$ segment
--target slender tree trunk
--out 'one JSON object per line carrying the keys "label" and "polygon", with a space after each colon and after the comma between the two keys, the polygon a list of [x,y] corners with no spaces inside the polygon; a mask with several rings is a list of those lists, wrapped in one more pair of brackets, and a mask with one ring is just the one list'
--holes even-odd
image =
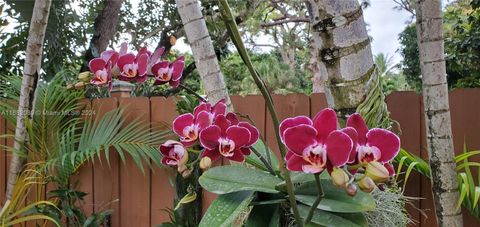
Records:
{"label": "slender tree trunk", "polygon": [[[27,133],[25,123],[26,117],[32,118],[33,114],[33,102],[41,65],[43,45],[48,19],[49,12],[50,10],[51,0],[36,0],[34,5],[32,17],[30,25],[29,32],[24,69],[20,94],[16,123],[14,147],[15,151],[20,151],[27,138]],[[8,177],[6,197],[7,200],[11,199],[13,188],[16,183],[18,176],[21,172],[26,161],[27,160],[14,152],[11,162]]]}
{"label": "slender tree trunk", "polygon": [[117,26],[120,15],[120,11],[123,1],[124,0],[105,0],[104,2],[102,11],[99,13],[94,22],[94,33],[90,42],[90,45],[88,49],[85,54],[85,60],[83,66],[82,64],[81,72],[88,71],[88,62],[92,59],[99,56],[101,52],[105,51],[109,43],[113,38],[117,30]]}
{"label": "slender tree trunk", "polygon": [[326,77],[326,72],[321,73],[320,68],[320,62],[318,58],[319,56],[319,49],[315,47],[313,41],[309,41],[310,52],[310,56],[309,61],[307,65],[307,69],[312,73],[312,92],[315,93],[325,93],[325,85],[327,80]]}
{"label": "slender tree trunk", "polygon": [[[327,79],[325,86],[325,92],[329,106],[335,109],[339,112],[339,117],[344,119],[348,115],[359,110],[358,109],[367,98],[370,102],[372,100],[378,101],[375,106],[367,106],[362,114],[373,113],[379,116],[371,117],[370,125],[380,125],[388,114],[386,110],[386,105],[383,100],[383,94],[378,86],[378,76],[375,72],[375,68],[369,39],[365,23],[363,17],[363,12],[357,0],[308,0],[306,3],[308,8],[313,42],[312,53],[317,53],[318,65],[320,75],[326,75]],[[380,107],[382,111],[371,109]]]}
{"label": "slender tree trunk", "polygon": [[176,0],[177,8],[183,23],[187,38],[190,44],[196,64],[196,66],[202,79],[204,88],[207,96],[210,102],[214,103],[221,99],[225,98],[228,107],[231,111],[233,108],[230,101],[226,84],[218,62],[214,48],[198,1],[196,0]]}
{"label": "slender tree trunk", "polygon": [[440,0],[416,0],[417,35],[420,57],[420,62],[422,77],[424,108],[427,139],[427,147],[431,171],[432,189],[435,204],[438,226],[450,227],[463,226],[461,210],[456,208],[459,196],[458,189],[458,185],[455,168],[454,153],[449,106],[447,81],[446,76],[446,68],[444,56],[444,45],[441,2]]}

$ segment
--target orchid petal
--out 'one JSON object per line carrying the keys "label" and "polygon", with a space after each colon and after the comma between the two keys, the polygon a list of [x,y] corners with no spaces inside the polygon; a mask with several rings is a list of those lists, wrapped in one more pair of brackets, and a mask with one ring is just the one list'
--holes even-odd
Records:
{"label": "orchid petal", "polygon": [[217,115],[225,115],[226,113],[227,106],[226,105],[224,102],[223,98],[222,100],[218,101],[213,107],[212,113],[216,116]]}
{"label": "orchid petal", "polygon": [[349,161],[347,162],[352,163],[353,163],[357,157],[357,151],[358,135],[356,131],[353,127],[347,127],[340,130],[341,131],[345,133],[349,136],[353,143],[352,149],[350,153]]}
{"label": "orchid petal", "polygon": [[226,131],[226,137],[231,140],[235,143],[235,149],[240,148],[246,145],[250,140],[251,135],[250,134],[249,130],[247,128],[238,126],[230,126]]}
{"label": "orchid petal", "polygon": [[211,118],[211,114],[206,111],[201,111],[195,118],[195,123],[199,125],[200,130],[205,128],[209,126],[213,123]]}
{"label": "orchid petal", "polygon": [[244,156],[242,152],[240,151],[242,150],[236,149],[233,153],[233,155],[229,157],[226,158],[232,161],[239,162],[243,162],[244,160]]}
{"label": "orchid petal", "polygon": [[370,129],[366,135],[367,139],[367,146],[373,146],[377,147],[380,151],[381,155],[378,161],[384,163],[389,161],[393,159],[398,153],[400,149],[400,140],[398,136],[391,132],[387,130],[378,128]]}
{"label": "orchid petal", "polygon": [[312,146],[317,144],[315,137],[316,137],[317,131],[311,126],[302,124],[294,127],[289,128],[284,132],[284,136],[285,144],[289,150],[293,152],[298,155],[302,155],[306,147]]}
{"label": "orchid petal", "polygon": [[231,112],[229,112],[229,114],[228,112],[226,116],[227,120],[229,120],[230,121],[232,125],[237,125],[239,124],[239,120],[236,114]]}
{"label": "orchid petal", "polygon": [[119,50],[119,55],[121,56],[126,54],[128,50],[128,44],[127,42],[123,42],[121,45],[120,52]]}
{"label": "orchid petal", "polygon": [[205,150],[202,154],[201,156],[204,157],[209,157],[212,161],[213,162],[214,162],[219,159],[221,158],[221,156],[218,150],[219,149],[205,149]]}
{"label": "orchid petal", "polygon": [[194,109],[193,113],[196,117],[200,112],[205,111],[210,112],[211,106],[211,104],[207,102],[203,102],[201,103],[197,106]]}
{"label": "orchid petal", "polygon": [[345,133],[337,130],[332,132],[331,132],[327,139],[326,143],[327,155],[328,159],[333,166],[340,167],[344,165],[349,161],[350,153],[352,149],[353,144],[351,138]]}
{"label": "orchid petal", "polygon": [[104,69],[107,63],[107,62],[100,58],[93,58],[89,63],[89,67],[91,72],[94,73],[100,70]]}
{"label": "orchid petal", "polygon": [[135,55],[130,53],[128,54],[122,55],[119,59],[117,63],[117,66],[121,69],[119,70],[123,70],[124,66],[128,64],[133,64],[135,61]]}
{"label": "orchid petal", "polygon": [[325,108],[319,112],[318,113],[313,119],[313,126],[317,131],[317,140],[321,143],[325,143],[329,134],[337,129],[337,125],[338,123],[336,114],[334,110],[329,108]]}
{"label": "orchid petal", "polygon": [[258,129],[249,123],[245,122],[241,122],[237,125],[243,127],[249,130],[251,136],[249,142],[244,146],[250,146],[256,143],[259,138],[259,133]]}
{"label": "orchid petal", "polygon": [[173,131],[178,135],[182,137],[184,136],[183,133],[184,128],[191,125],[194,123],[194,117],[192,114],[188,113],[178,116],[173,122]]}
{"label": "orchid petal", "polygon": [[214,120],[214,124],[218,126],[221,130],[223,135],[224,134],[225,134],[227,129],[231,126],[231,122],[227,120],[225,116],[223,115],[217,115]]}
{"label": "orchid petal", "polygon": [[219,141],[221,134],[221,128],[215,125],[211,125],[200,132],[200,142],[203,147],[209,149],[218,149]]}
{"label": "orchid petal", "polygon": [[289,159],[287,160],[287,164],[286,166],[289,171],[295,171],[299,172],[303,171],[303,170],[302,166],[308,164],[302,157],[295,155],[291,155]]}
{"label": "orchid petal", "polygon": [[361,145],[365,145],[367,141],[366,137],[368,130],[368,128],[365,122],[359,113],[355,113],[351,115],[347,120],[346,126],[355,128],[356,132],[357,130],[358,138],[358,144]]}
{"label": "orchid petal", "polygon": [[299,125],[303,124],[308,125],[313,125],[313,123],[311,119],[305,116],[299,116],[292,118],[288,118],[282,121],[279,127],[281,138],[283,142],[284,140],[284,132],[289,128]]}
{"label": "orchid petal", "polygon": [[147,72],[148,56],[147,54],[142,54],[136,59],[138,67],[138,75],[140,76],[144,76],[146,73]]}
{"label": "orchid petal", "polygon": [[179,61],[178,59],[172,63],[170,67],[172,68],[172,80],[177,81],[182,77],[182,74],[184,67],[185,64],[184,61]]}

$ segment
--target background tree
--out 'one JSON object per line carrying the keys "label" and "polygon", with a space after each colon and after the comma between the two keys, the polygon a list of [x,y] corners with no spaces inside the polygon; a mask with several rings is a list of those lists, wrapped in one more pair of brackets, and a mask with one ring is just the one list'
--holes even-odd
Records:
{"label": "background tree", "polygon": [[427,149],[429,156],[429,161],[432,178],[432,189],[438,224],[445,227],[463,226],[461,209],[456,208],[459,199],[458,185],[455,168],[456,166],[454,159],[453,139],[452,135],[448,96],[448,89],[446,75],[446,64],[445,64],[443,43],[442,6],[441,1],[437,0],[418,0],[416,3],[416,18],[418,43],[420,56],[420,66],[422,74],[422,81],[427,144]]}
{"label": "background tree", "polygon": [[14,186],[25,164],[25,157],[18,153],[22,150],[23,143],[28,139],[25,123],[25,117],[32,118],[34,111],[32,107],[34,102],[35,92],[40,73],[42,56],[42,51],[51,3],[51,0],[37,0],[34,5],[30,25],[26,51],[26,55],[19,100],[15,132],[14,148],[16,152],[12,157],[8,177],[6,196],[7,201],[11,198]]}

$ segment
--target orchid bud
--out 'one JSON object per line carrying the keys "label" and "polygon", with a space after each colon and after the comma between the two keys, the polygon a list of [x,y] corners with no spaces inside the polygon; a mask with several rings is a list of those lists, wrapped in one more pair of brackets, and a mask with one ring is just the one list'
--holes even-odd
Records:
{"label": "orchid bud", "polygon": [[186,169],[186,170],[182,172],[182,176],[183,178],[187,178],[191,175],[192,171],[192,169]]}
{"label": "orchid bud", "polygon": [[369,193],[373,191],[376,186],[375,183],[370,177],[366,176],[365,175],[358,183],[358,185],[362,191]]}
{"label": "orchid bud", "polygon": [[340,168],[334,167],[334,168],[330,175],[331,175],[331,178],[334,185],[341,188],[345,188],[349,180],[349,176],[346,174],[344,170]]}
{"label": "orchid bud", "polygon": [[83,89],[85,87],[85,83],[83,82],[79,82],[74,85],[75,89]]}
{"label": "orchid bud", "polygon": [[187,171],[187,166],[184,164],[179,164],[177,168],[178,172],[181,173],[183,173],[186,169]]}
{"label": "orchid bud", "polygon": [[346,186],[345,190],[349,196],[354,197],[356,194],[358,190],[358,187],[354,184],[350,183]]}
{"label": "orchid bud", "polygon": [[175,36],[171,35],[169,38],[169,41],[172,46],[174,46],[175,45],[177,40]]}
{"label": "orchid bud", "polygon": [[367,175],[366,176],[370,177],[374,182],[381,183],[387,182],[390,176],[388,169],[382,164],[378,162],[371,162],[367,165],[365,173]]}
{"label": "orchid bud", "polygon": [[206,156],[202,158],[199,165],[200,165],[200,168],[204,170],[210,168],[212,163],[212,162],[211,158],[210,158]]}
{"label": "orchid bud", "polygon": [[78,78],[80,81],[87,82],[90,80],[90,72],[86,71],[81,73],[78,76]]}
{"label": "orchid bud", "polygon": [[74,88],[74,85],[72,84],[68,84],[66,87],[67,90],[70,90]]}

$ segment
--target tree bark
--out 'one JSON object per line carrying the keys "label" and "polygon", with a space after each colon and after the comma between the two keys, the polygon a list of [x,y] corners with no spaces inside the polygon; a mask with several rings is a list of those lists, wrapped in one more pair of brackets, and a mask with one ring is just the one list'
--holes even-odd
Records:
{"label": "tree bark", "polygon": [[204,88],[208,99],[211,103],[215,103],[221,99],[225,98],[229,110],[233,110],[228,93],[227,87],[217,59],[210,35],[209,34],[198,0],[176,0],[177,8],[183,23],[187,38],[191,46],[196,66],[202,79]]}
{"label": "tree bark", "polygon": [[[39,72],[41,65],[43,46],[50,8],[51,4],[51,0],[36,0],[34,5],[32,17],[30,25],[26,53],[21,89],[16,123],[14,147],[15,151],[20,151],[27,138],[27,134],[25,122],[27,116],[30,120],[33,116],[34,97],[39,75]],[[11,199],[14,186],[24,166],[26,159],[14,153],[12,157],[8,177],[6,197],[7,200]]]}
{"label": "tree bark", "polygon": [[[317,65],[318,69],[317,74],[327,77],[325,85],[325,92],[329,106],[337,110],[341,119],[345,119],[346,116],[357,111],[357,108],[366,100],[371,89],[379,89],[375,87],[378,80],[378,76],[375,72],[375,68],[369,38],[363,16],[363,12],[357,0],[308,0],[306,3],[308,8],[313,42],[312,53],[317,53],[318,64]],[[381,106],[385,109],[385,104],[383,100],[383,94],[380,90],[375,97],[368,97],[378,99]],[[375,123],[379,123],[386,114],[378,112],[381,115]]]}
{"label": "tree bark", "polygon": [[307,65],[307,69],[312,73],[312,92],[315,93],[325,93],[325,85],[327,80],[326,75],[321,73],[320,68],[320,62],[318,58],[319,54],[319,49],[315,47],[313,41],[310,41],[309,44],[310,50],[310,54],[309,61]]}
{"label": "tree bark", "polygon": [[449,106],[447,81],[446,76],[446,68],[444,56],[444,46],[442,14],[442,5],[440,0],[418,0],[416,3],[416,11],[417,37],[419,49],[420,66],[421,68],[425,119],[426,130],[427,146],[431,171],[432,189],[435,205],[438,225],[447,227],[463,226],[461,209],[456,209],[459,196],[457,178],[455,168],[454,153]]}
{"label": "tree bark", "polygon": [[101,52],[105,51],[109,43],[113,38],[117,30],[117,26],[120,15],[120,11],[123,1],[124,0],[105,0],[102,11],[99,13],[94,22],[94,33],[90,42],[90,45],[88,49],[85,54],[85,60],[83,66],[82,64],[81,72],[87,71],[89,70],[88,65],[89,61],[96,57],[99,57]]}

